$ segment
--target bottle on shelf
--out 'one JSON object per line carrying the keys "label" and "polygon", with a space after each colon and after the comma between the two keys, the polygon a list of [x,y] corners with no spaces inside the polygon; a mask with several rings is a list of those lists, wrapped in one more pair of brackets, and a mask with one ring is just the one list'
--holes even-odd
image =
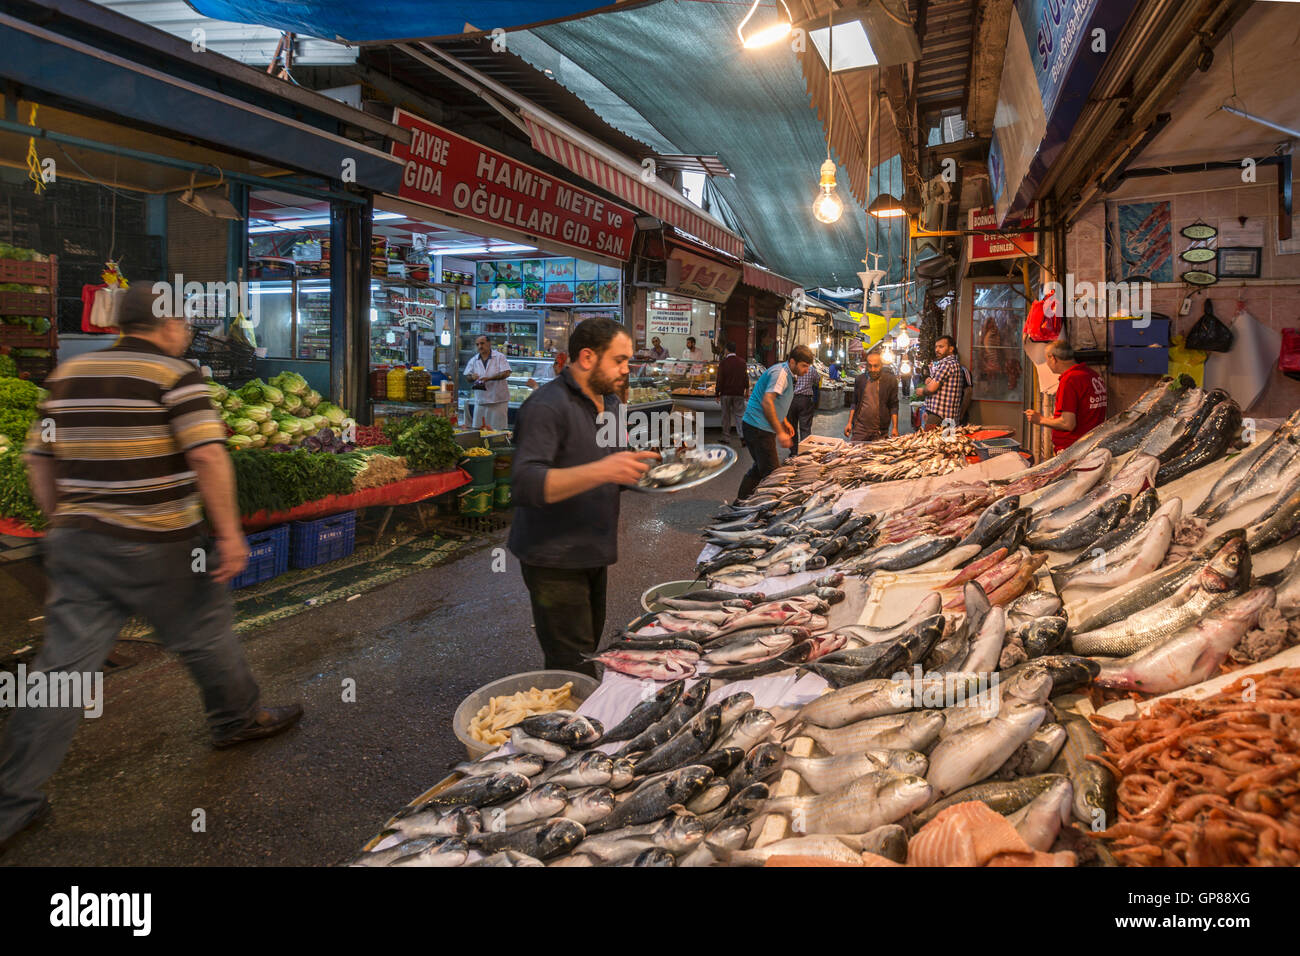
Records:
{"label": "bottle on shelf", "polygon": [[405,401],[407,397],[407,370],[402,366],[398,365],[391,368],[387,374],[386,391],[388,400],[395,401]]}

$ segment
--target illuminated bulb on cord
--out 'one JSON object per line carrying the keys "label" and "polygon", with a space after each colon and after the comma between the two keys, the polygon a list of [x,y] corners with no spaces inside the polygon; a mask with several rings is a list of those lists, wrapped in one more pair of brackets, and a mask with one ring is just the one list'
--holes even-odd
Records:
{"label": "illuminated bulb on cord", "polygon": [[887,347],[883,349],[881,354],[882,360],[885,364],[892,364],[895,357],[893,351]]}
{"label": "illuminated bulb on cord", "polygon": [[905,329],[899,331],[899,333],[896,340],[898,347],[903,350],[907,349],[910,343],[910,340]]}
{"label": "illuminated bulb on cord", "polygon": [[904,360],[900,366],[900,374],[905,376],[911,374],[912,370],[911,362]]}
{"label": "illuminated bulb on cord", "polygon": [[832,160],[828,159],[821,165],[819,191],[813,202],[813,210],[815,218],[820,222],[828,224],[835,223],[843,213],[843,204],[836,192],[835,165]]}

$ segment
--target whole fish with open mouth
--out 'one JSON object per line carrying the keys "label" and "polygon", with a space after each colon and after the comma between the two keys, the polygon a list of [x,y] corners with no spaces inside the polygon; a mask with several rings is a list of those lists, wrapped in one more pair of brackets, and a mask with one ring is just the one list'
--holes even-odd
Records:
{"label": "whole fish with open mouth", "polygon": [[1117,807],[1117,782],[1109,771],[1100,765],[1087,759],[1088,755],[1102,756],[1108,751],[1105,743],[1085,717],[1071,718],[1061,721],[1068,738],[1050,769],[1049,775],[1066,775],[1073,786],[1073,809],[1075,818],[1081,823],[1102,830],[1118,820]]}
{"label": "whole fish with open mouth", "polygon": [[1129,510],[1131,498],[1127,493],[1102,500],[1089,511],[1084,512],[1071,524],[1058,528],[1032,532],[1026,538],[1026,543],[1036,550],[1064,552],[1090,547],[1094,541],[1118,527]]}
{"label": "whole fish with open mouth", "polygon": [[777,673],[820,658],[845,646],[848,638],[842,634],[826,633],[813,638],[807,635],[795,638],[796,643],[776,657],[754,663],[724,667],[710,668],[710,676],[720,681],[740,681]]}
{"label": "whole fish with open mouth", "polygon": [[516,726],[531,736],[572,748],[592,745],[599,740],[603,732],[603,726],[587,717],[575,714],[571,711],[555,711],[549,713],[531,716],[523,719]]}
{"label": "whole fish with open mouth", "polygon": [[949,795],[985,779],[1000,768],[1018,747],[1034,733],[1047,715],[1046,707],[1017,701],[1000,709],[997,715],[990,720],[972,725],[941,740],[931,753],[927,779],[931,785],[936,799]]}
{"label": "whole fish with open mouth", "polygon": [[[973,785],[944,798],[936,800],[924,809],[913,814],[912,821],[917,828],[923,826],[945,809],[955,804],[970,801],[981,801],[998,813],[1008,815],[1021,809],[1061,780],[1071,779],[1061,773],[1047,773],[1032,777],[1024,777],[1008,781],[991,780]],[[1106,774],[1098,765],[1090,764],[1096,769]]]}
{"label": "whole fish with open mouth", "polygon": [[1272,588],[1260,587],[1231,599],[1157,644],[1151,644],[1123,659],[1103,662],[1096,682],[1099,686],[1157,694],[1166,693],[1199,683],[1216,674],[1228,653],[1256,623],[1262,610],[1273,606],[1276,596]]}
{"label": "whole fish with open mouth", "polygon": [[1264,441],[1257,441],[1236,457],[1232,465],[1223,473],[1205,498],[1193,513],[1197,516],[1205,515],[1218,505],[1226,501],[1235,494],[1239,487],[1245,484],[1259,463],[1267,456],[1274,454],[1279,444],[1285,441],[1289,443],[1289,450],[1284,450],[1286,460],[1293,456],[1297,449],[1297,431],[1300,427],[1300,410],[1296,410],[1280,427],[1276,429]]}
{"label": "whole fish with open mouth", "polygon": [[679,729],[704,708],[706,700],[712,688],[712,681],[706,677],[682,692],[662,717],[650,724],[645,730],[631,738],[613,755],[617,758],[636,752],[648,752],[670,739]]}
{"label": "whole fish with open mouth", "polygon": [[482,808],[505,802],[530,788],[529,778],[521,773],[504,772],[485,776],[467,777],[426,800],[426,806],[447,808],[472,806]]}
{"label": "whole fish with open mouth", "polygon": [[769,737],[776,725],[776,718],[769,710],[757,709],[744,714],[727,732],[718,736],[711,749],[738,748],[747,752],[759,742]]}
{"label": "whole fish with open mouth", "polygon": [[864,575],[877,570],[893,571],[906,570],[929,561],[952,549],[960,539],[955,536],[922,535],[906,541],[877,548],[850,566],[855,573]]}
{"label": "whole fish with open mouth", "polygon": [[508,850],[513,850],[543,861],[567,852],[580,843],[586,836],[585,827],[573,820],[560,817],[541,821],[510,830],[480,834],[475,839],[478,848],[488,855]]}
{"label": "whole fish with open mouth", "polygon": [[1251,553],[1257,553],[1289,540],[1300,532],[1300,476],[1295,483],[1260,520],[1248,529],[1247,540]]}
{"label": "whole fish with open mouth", "polygon": [[830,729],[837,729],[864,719],[900,713],[955,696],[966,699],[976,694],[981,675],[952,673],[941,676],[933,675],[894,677],[869,680],[827,693],[805,705],[798,711],[794,722],[785,737],[794,736],[803,723],[810,723]]}
{"label": "whole fish with open mouth", "polygon": [[1003,686],[1030,668],[1043,668],[1051,679],[1050,696],[1056,696],[1073,691],[1090,684],[1100,670],[1099,663],[1089,658],[1066,654],[1048,654],[1019,664],[1000,673]]}
{"label": "whole fish with open mouth", "polygon": [[1154,521],[1137,549],[1130,554],[1113,557],[1104,552],[1091,563],[1064,571],[1052,568],[1049,572],[1056,590],[1061,592],[1070,587],[1114,588],[1149,574],[1160,566],[1168,552],[1174,536],[1174,526],[1168,517],[1162,516]]}
{"label": "whole fish with open mouth", "polygon": [[1053,570],[1068,571],[1096,558],[1098,550],[1106,554],[1106,564],[1132,554],[1158,518],[1167,517],[1176,530],[1182,516],[1182,500],[1177,497],[1172,497],[1162,505],[1158,501],[1157,492],[1153,489],[1147,489],[1132,502],[1128,513],[1115,530],[1104,535],[1070,561],[1056,565]]}
{"label": "whole fish with open mouth", "polygon": [[543,783],[524,793],[508,803],[481,810],[484,831],[496,832],[555,816],[565,809],[568,798],[568,791],[563,785],[556,783]]}
{"label": "whole fish with open mouth", "polygon": [[1067,732],[1060,723],[1045,723],[1038,728],[1007,760],[992,776],[996,779],[1013,779],[1026,776],[1035,776],[1047,771],[1061,751],[1067,739]]}
{"label": "whole fish with open mouth", "polygon": [[727,776],[726,780],[733,793],[739,794],[756,784],[761,784],[774,778],[782,771],[787,754],[778,744],[765,742],[756,745],[747,753],[745,757]]}
{"label": "whole fish with open mouth", "polygon": [[[454,866],[460,866],[468,856],[468,846],[461,838],[440,836],[436,837],[423,837],[407,840],[389,848],[362,853],[351,862],[349,866],[370,867],[384,867],[398,865],[400,861],[407,861],[399,865]],[[446,854],[440,862],[436,857],[441,854]]]}
{"label": "whole fish with open mouth", "polygon": [[833,756],[877,749],[910,750],[924,751],[938,738],[945,719],[942,713],[928,712],[914,712],[867,719],[838,729],[830,729],[809,725],[799,730],[799,735],[810,738],[827,753]]}
{"label": "whole fish with open mouth", "polygon": [[1199,572],[1170,597],[1111,625],[1071,636],[1071,646],[1076,654],[1122,657],[1161,642],[1248,588],[1251,577],[1250,553],[1243,538],[1233,536]]}
{"label": "whole fish with open mouth", "polygon": [[1164,461],[1172,448],[1185,444],[1186,433],[1191,422],[1196,419],[1196,413],[1205,403],[1208,396],[1206,392],[1198,387],[1187,390],[1171,413],[1163,418],[1147,435],[1137,447],[1137,453],[1155,456]]}
{"label": "whole fish with open mouth", "polygon": [[1069,605],[1070,633],[1080,633],[1096,630],[1121,620],[1169,597],[1207,566],[1227,543],[1236,537],[1245,540],[1246,529],[1236,528],[1224,532],[1198,546],[1190,557],[1176,563],[1159,569],[1143,577],[1083,602]]}
{"label": "whole fish with open mouth", "polygon": [[[943,614],[936,614],[918,621],[896,638],[886,642],[873,643],[861,648],[844,649],[826,655],[819,660],[831,664],[865,668],[876,670],[886,666],[882,661],[894,659],[889,654],[894,647],[901,646],[906,653],[904,665],[909,667],[927,655],[944,630],[945,620]],[[868,680],[886,675],[870,673],[861,680]]]}
{"label": "whole fish with open mouth", "polygon": [[550,782],[559,784],[569,788],[576,788],[607,785],[611,781],[613,770],[613,759],[609,755],[599,751],[588,751],[573,754],[551,766],[543,775],[538,778],[539,782]]}
{"label": "whole fish with open mouth", "polygon": [[877,749],[822,758],[785,756],[783,768],[795,772],[814,793],[820,794],[837,790],[870,773],[886,770],[924,777],[928,766],[928,759],[918,751]]}
{"label": "whole fish with open mouth", "polygon": [[1045,515],[1056,509],[1077,501],[1099,484],[1109,470],[1112,460],[1111,453],[1104,449],[1099,449],[1078,460],[1066,475],[1045,487],[1042,492],[1028,507],[1035,516]]}
{"label": "whole fish with open mouth", "polygon": [[1113,478],[1097,487],[1076,501],[1039,516],[1032,522],[1030,541],[1073,526],[1111,499],[1125,495],[1131,500],[1146,489],[1155,485],[1155,479],[1160,463],[1155,456],[1135,454],[1124,464]]}
{"label": "whole fish with open mouth", "polygon": [[724,665],[753,663],[770,660],[788,649],[794,642],[794,637],[789,634],[773,634],[767,636],[751,638],[710,647],[704,654],[702,660],[710,664]]}
{"label": "whole fish with open mouth", "polygon": [[787,816],[796,822],[800,832],[813,834],[864,833],[898,820],[929,802],[932,794],[931,786],[921,777],[889,771],[876,771],[836,790],[812,796],[788,796],[769,799],[764,806],[765,811]]}
{"label": "whole fish with open mouth", "polygon": [[535,754],[517,754],[480,758],[479,760],[461,762],[454,765],[453,770],[467,777],[484,776],[508,772],[521,773],[530,778],[542,772],[546,764],[543,758]]}
{"label": "whole fish with open mouth", "polygon": [[572,855],[586,857],[597,865],[618,865],[629,861],[648,851],[659,850],[675,856],[692,850],[704,840],[706,833],[704,825],[696,815],[688,813],[674,813],[669,817],[646,824],[622,828],[590,836],[575,847]]}
{"label": "whole fish with open mouth", "polygon": [[1194,470],[1218,460],[1224,453],[1240,432],[1242,420],[1241,408],[1230,399],[1217,405],[1200,426],[1193,438],[1176,457],[1164,461],[1156,474],[1156,485],[1163,485],[1173,481]]}
{"label": "whole fish with open mouth", "polygon": [[1282,489],[1291,483],[1300,470],[1300,447],[1289,440],[1283,440],[1270,451],[1261,457],[1233,489],[1231,494],[1206,511],[1198,507],[1196,514],[1212,523],[1220,520],[1235,511],[1262,498],[1275,498]]}
{"label": "whole fish with open mouth", "polygon": [[834,604],[844,599],[844,591],[838,590],[844,579],[844,574],[836,572],[822,577],[806,584],[797,586],[768,596],[767,602],[783,602],[798,597],[811,594],[815,594]]}
{"label": "whole fish with open mouth", "polygon": [[657,821],[666,816],[674,805],[684,805],[700,793],[713,777],[713,772],[706,766],[688,765],[661,776],[642,782],[627,799],[620,801],[612,813],[588,826],[589,834]]}
{"label": "whole fish with open mouth", "polygon": [[956,547],[978,544],[980,550],[1006,530],[1006,521],[1019,507],[1020,496],[1012,494],[998,499],[988,506],[981,513],[971,531],[957,543]]}
{"label": "whole fish with open mouth", "polygon": [[940,594],[932,591],[927,594],[908,617],[897,624],[885,627],[879,627],[860,625],[845,625],[838,628],[839,632],[848,635],[863,644],[873,644],[889,642],[897,639],[920,623],[942,612],[942,598]]}
{"label": "whole fish with open mouth", "polygon": [[1031,524],[1032,512],[1028,507],[1022,507],[1011,513],[1007,527],[998,538],[986,545],[984,549],[975,556],[974,562],[978,562],[983,560],[993,553],[1001,551],[1005,554],[1011,554],[1018,550],[1025,540]]}
{"label": "whole fish with open mouth", "polygon": [[1035,590],[1027,592],[1007,605],[1008,622],[1010,626],[1017,627],[1037,618],[1057,616],[1065,617],[1062,599],[1051,591]]}
{"label": "whole fish with open mouth", "polygon": [[635,761],[635,775],[642,776],[672,770],[690,764],[707,750],[716,738],[721,717],[722,703],[716,703],[706,707],[686,724],[670,739]]}
{"label": "whole fish with open mouth", "polygon": [[1073,797],[1073,786],[1069,779],[1055,781],[1048,789],[1023,808],[1010,815],[1008,820],[1033,851],[1048,852],[1055,843],[1062,826],[1067,824],[1072,815]]}
{"label": "whole fish with open mouth", "polygon": [[1028,705],[1033,706],[1045,704],[1053,693],[1053,680],[1048,668],[1031,665],[1010,677],[982,690],[973,696],[958,701],[941,712],[945,720],[938,739],[946,740],[971,727],[985,723],[1014,706]]}
{"label": "whole fish with open mouth", "polygon": [[422,806],[418,808],[403,810],[383,833],[399,833],[408,839],[425,837],[469,836],[483,829],[481,814],[476,807],[439,808]]}
{"label": "whole fish with open mouth", "polygon": [[985,617],[980,630],[971,643],[970,650],[959,670],[969,673],[991,672],[997,669],[998,661],[1006,635],[1006,614],[1003,608],[994,606]]}
{"label": "whole fish with open mouth", "polygon": [[561,814],[564,818],[573,820],[585,826],[605,817],[614,810],[616,803],[614,791],[604,786],[594,786],[570,791]]}
{"label": "whole fish with open mouth", "polygon": [[1055,652],[1064,642],[1068,626],[1067,618],[1061,617],[1042,617],[1030,620],[1013,628],[1009,633],[1008,639],[1020,642],[1030,660]]}

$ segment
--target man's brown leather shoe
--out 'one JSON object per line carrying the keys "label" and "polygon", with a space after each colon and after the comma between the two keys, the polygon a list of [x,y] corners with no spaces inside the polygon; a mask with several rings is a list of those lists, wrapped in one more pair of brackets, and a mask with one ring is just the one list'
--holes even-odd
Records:
{"label": "man's brown leather shoe", "polygon": [[251,723],[239,731],[231,735],[214,741],[213,746],[218,749],[222,749],[246,742],[270,737],[282,732],[295,724],[304,715],[301,703],[284,707],[264,708],[259,710]]}

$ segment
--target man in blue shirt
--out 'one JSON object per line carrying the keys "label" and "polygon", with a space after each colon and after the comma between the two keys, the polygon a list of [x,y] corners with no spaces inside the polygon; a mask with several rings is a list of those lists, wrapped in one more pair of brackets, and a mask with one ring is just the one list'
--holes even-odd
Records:
{"label": "man in blue shirt", "polygon": [[793,446],[794,432],[785,420],[793,399],[796,379],[807,374],[813,362],[812,351],[805,346],[796,346],[789,354],[787,361],[773,366],[766,370],[754,385],[742,421],[742,434],[744,442],[754,460],[752,466],[742,479],[736,500],[747,498],[756,487],[778,464],[777,444],[787,448]]}

